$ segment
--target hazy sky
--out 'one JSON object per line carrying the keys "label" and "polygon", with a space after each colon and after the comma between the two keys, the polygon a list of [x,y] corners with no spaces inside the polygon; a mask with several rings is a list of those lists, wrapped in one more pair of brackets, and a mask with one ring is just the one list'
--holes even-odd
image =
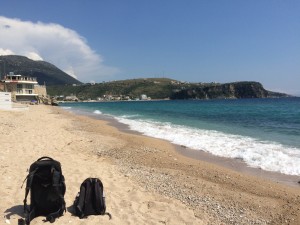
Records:
{"label": "hazy sky", "polygon": [[300,0],[156,0],[54,0],[48,1],[34,0],[22,1],[10,0],[0,2],[0,55],[13,54],[24,55],[32,59],[48,61],[84,82],[94,81],[99,82],[104,81],[146,77],[167,77],[183,81],[198,82],[212,82],[257,81],[262,83],[266,89],[300,95]]}

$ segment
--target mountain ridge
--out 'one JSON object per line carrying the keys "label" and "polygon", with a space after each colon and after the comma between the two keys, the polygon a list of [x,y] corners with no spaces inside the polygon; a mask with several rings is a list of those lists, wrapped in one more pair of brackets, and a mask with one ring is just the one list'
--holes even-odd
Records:
{"label": "mountain ridge", "polygon": [[44,61],[35,61],[28,58],[24,56],[16,55],[7,55],[5,56],[0,56],[1,74],[2,75],[5,73],[13,72],[15,74],[19,74],[34,77],[36,77],[39,84],[54,85],[75,84],[79,84],[83,83],[66,73],[61,70],[54,65],[48,62]]}

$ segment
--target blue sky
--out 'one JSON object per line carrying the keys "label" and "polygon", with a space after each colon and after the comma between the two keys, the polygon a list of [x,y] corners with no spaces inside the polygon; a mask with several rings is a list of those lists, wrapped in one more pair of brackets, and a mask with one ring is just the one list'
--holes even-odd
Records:
{"label": "blue sky", "polygon": [[40,59],[50,62],[84,82],[94,81],[99,82],[104,81],[146,77],[166,77],[184,81],[197,82],[214,82],[255,81],[261,82],[266,89],[300,95],[300,0],[254,0],[250,1],[236,0],[93,0],[86,1],[72,0],[59,0],[43,1],[39,0],[23,1],[0,1],[0,54],[21,54],[36,59]]}

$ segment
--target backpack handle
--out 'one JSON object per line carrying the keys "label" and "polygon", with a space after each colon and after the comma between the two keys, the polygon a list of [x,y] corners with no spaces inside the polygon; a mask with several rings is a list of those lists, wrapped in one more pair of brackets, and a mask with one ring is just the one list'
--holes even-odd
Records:
{"label": "backpack handle", "polygon": [[45,159],[49,160],[53,160],[52,161],[54,160],[50,157],[45,156],[40,158],[36,161],[40,161]]}

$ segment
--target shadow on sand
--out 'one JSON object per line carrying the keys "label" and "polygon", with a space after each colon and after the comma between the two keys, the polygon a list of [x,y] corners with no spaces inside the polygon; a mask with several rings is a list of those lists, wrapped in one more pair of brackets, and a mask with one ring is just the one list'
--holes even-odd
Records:
{"label": "shadow on sand", "polygon": [[5,209],[7,210],[3,213],[7,214],[4,216],[8,219],[10,219],[10,217],[14,215],[19,215],[17,216],[23,217],[24,215],[24,205],[17,205],[12,207],[8,209]]}

